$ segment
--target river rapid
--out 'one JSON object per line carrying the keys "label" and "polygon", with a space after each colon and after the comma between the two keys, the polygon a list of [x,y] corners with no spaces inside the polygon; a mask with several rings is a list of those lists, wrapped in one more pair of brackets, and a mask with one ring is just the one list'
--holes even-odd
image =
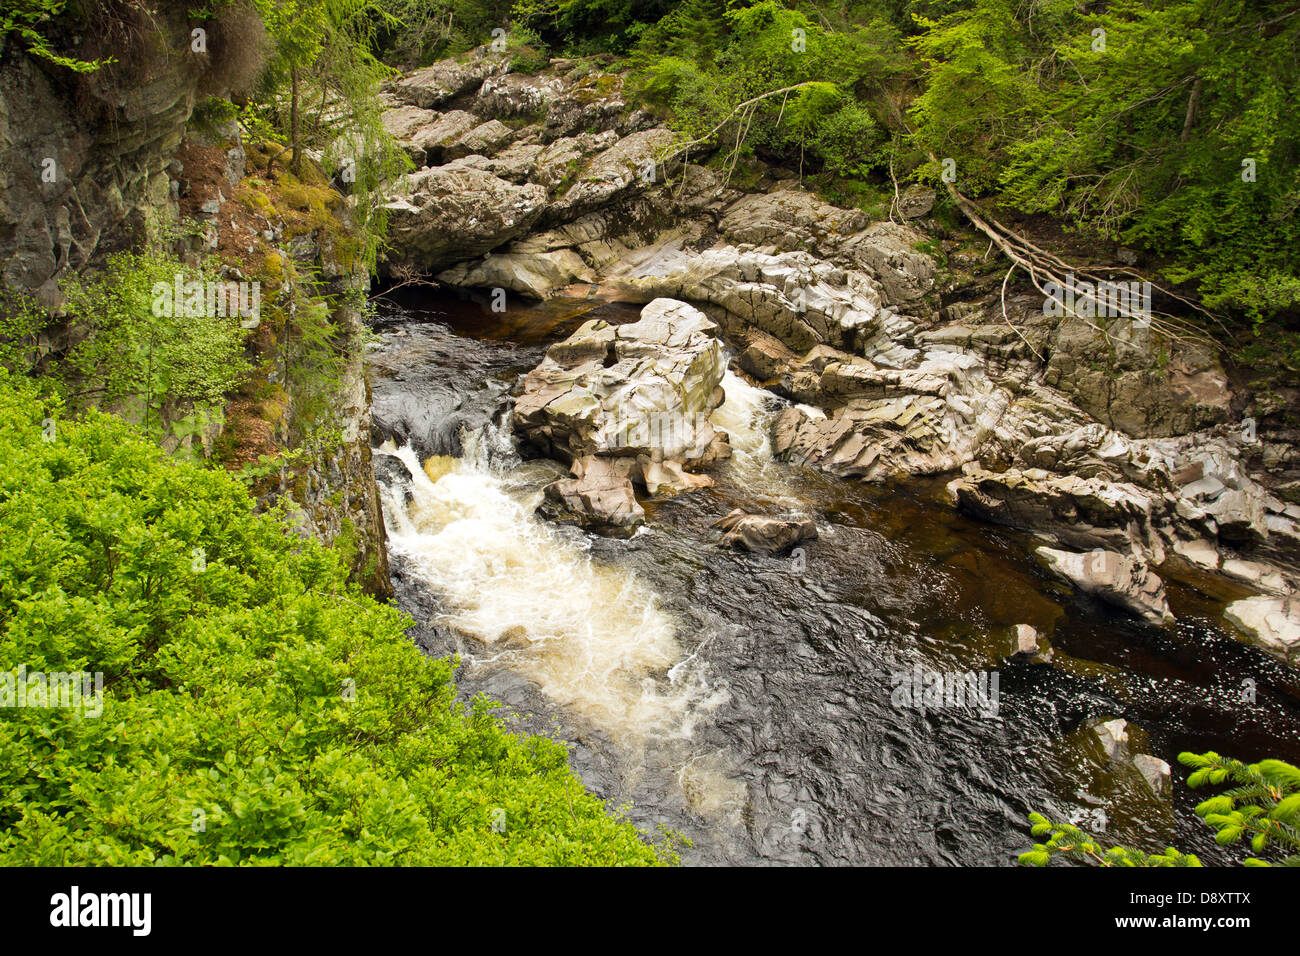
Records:
{"label": "river rapid", "polygon": [[[1272,756],[1300,763],[1300,681],[1295,672],[1226,636],[1216,622],[1226,595],[1201,582],[1170,583],[1176,629],[1162,631],[1121,615],[1049,578],[1031,559],[1031,536],[970,521],[945,504],[943,478],[914,479],[891,487],[858,484],[772,460],[768,430],[782,402],[729,372],[714,423],[730,434],[734,455],[713,471],[714,488],[646,501],[647,524],[629,539],[604,538],[533,515],[544,485],[566,473],[562,465],[521,456],[509,425],[509,391],[554,342],[588,319],[635,320],[635,306],[557,301],[493,314],[483,299],[422,291],[383,305],[368,358],[378,450],[397,456],[415,477],[406,495],[387,467],[378,466],[397,602],[418,621],[411,634],[429,653],[460,655],[460,695],[494,697],[513,728],[561,739],[585,784],[652,836],[667,828],[691,840],[681,858],[693,864],[1008,864],[1032,843],[1024,817],[1033,810],[1086,827],[1105,841],[1154,849],[1173,844],[1211,863],[1231,861],[1191,809],[1204,795],[1186,788],[1178,752],[1212,750],[1249,760]],[[813,517],[820,536],[786,557],[720,549],[712,523],[737,506],[754,513]],[[1157,802],[1135,774],[1099,758],[1084,722],[1121,716],[1150,735],[1142,748],[1174,766],[1173,805]],[[907,691],[931,673],[982,676],[991,693],[975,707],[917,706]],[[1008,663],[1007,631],[1022,622],[1049,633],[1058,658],[1051,666]]]}

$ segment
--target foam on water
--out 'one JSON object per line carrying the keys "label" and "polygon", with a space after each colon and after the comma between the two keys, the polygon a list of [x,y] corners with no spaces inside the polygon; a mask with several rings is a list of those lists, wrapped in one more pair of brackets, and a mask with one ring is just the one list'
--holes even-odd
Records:
{"label": "foam on water", "polygon": [[526,674],[553,702],[584,715],[618,738],[690,735],[693,713],[717,703],[699,668],[675,667],[683,658],[672,618],[661,608],[655,594],[631,574],[595,563],[578,542],[533,516],[537,494],[511,494],[501,476],[484,467],[483,457],[428,460],[426,469],[408,446],[394,450],[413,474],[413,500],[405,506],[387,489],[385,503],[390,548],[410,561],[419,575],[442,597],[447,610],[441,622],[484,643],[485,652],[478,662],[496,661]]}

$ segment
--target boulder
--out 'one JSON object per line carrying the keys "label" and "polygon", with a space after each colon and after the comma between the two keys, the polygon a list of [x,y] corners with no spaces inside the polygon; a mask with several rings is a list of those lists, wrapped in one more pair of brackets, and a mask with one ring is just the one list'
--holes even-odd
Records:
{"label": "boulder", "polygon": [[549,104],[566,89],[563,79],[552,76],[510,73],[489,77],[480,85],[471,108],[480,116],[503,119],[534,116],[545,111]]}
{"label": "boulder", "polygon": [[1091,726],[1092,731],[1108,758],[1115,759],[1122,757],[1128,748],[1130,740],[1127,721],[1117,718],[1098,722]]}
{"label": "boulder", "polygon": [[491,156],[509,142],[513,135],[509,127],[497,120],[491,120],[474,127],[455,138],[444,150],[444,157],[449,160],[472,155]]}
{"label": "boulder", "polygon": [[474,262],[460,263],[437,276],[438,281],[456,287],[503,288],[536,299],[544,299],[576,281],[594,281],[595,275],[572,249],[563,249],[554,252],[493,254]]}
{"label": "boulder", "polygon": [[627,107],[622,95],[622,77],[617,74],[594,74],[580,80],[576,85],[553,98],[548,105],[543,131],[543,138],[548,141],[582,132],[601,132],[617,128]]}
{"label": "boulder", "polygon": [[453,145],[477,127],[478,121],[474,115],[465,111],[452,111],[445,113],[434,113],[432,121],[425,125],[414,128],[402,141],[417,164],[424,166],[435,166],[451,158],[450,151]]}
{"label": "boulder", "polygon": [[[567,339],[550,347],[544,360],[525,377],[522,392],[515,400],[514,427],[524,441],[548,456],[569,462],[593,455],[634,459],[633,479],[660,489],[680,470],[667,465],[707,465],[727,453],[726,439],[708,419],[724,398],[720,385],[726,366],[714,324],[697,309],[676,300],[658,299],[645,306],[638,322],[615,326],[601,320],[589,320]],[[664,468],[647,470],[647,463],[666,463]]]}
{"label": "boulder", "polygon": [[573,478],[560,480],[544,487],[544,499],[538,510],[552,520],[575,523],[595,531],[623,536],[629,535],[644,521],[645,512],[636,500],[629,475],[632,465],[630,460],[598,457],[594,455],[575,460],[572,466]]}
{"label": "boulder", "polygon": [[757,553],[773,554],[785,552],[804,541],[815,540],[818,536],[815,522],[810,519],[786,519],[754,515],[749,514],[740,509],[736,509],[711,525],[725,532],[718,544]]}
{"label": "boulder", "polygon": [[577,179],[548,213],[549,221],[556,223],[570,220],[597,210],[635,188],[649,186],[662,181],[671,172],[672,164],[663,156],[675,137],[672,132],[662,127],[634,133],[621,139],[592,158],[577,174]]}
{"label": "boulder", "polygon": [[400,102],[425,109],[437,107],[452,99],[473,92],[494,74],[508,68],[508,58],[489,53],[487,48],[481,48],[464,60],[446,59],[406,75],[396,81],[391,88],[392,95]]}
{"label": "boulder", "polygon": [[1173,617],[1169,610],[1163,582],[1146,564],[1114,551],[1096,550],[1085,553],[1068,552],[1040,546],[1036,551],[1052,572],[1085,592],[1137,615],[1154,624],[1172,623]]}
{"label": "boulder", "polygon": [[1165,799],[1171,796],[1172,792],[1171,779],[1171,766],[1165,761],[1150,754],[1140,753],[1133,757],[1132,762],[1142,778],[1158,798]]}
{"label": "boulder", "polygon": [[372,451],[373,465],[376,481],[400,497],[404,504],[413,501],[413,476],[403,461],[398,456],[377,451]]}
{"label": "boulder", "polygon": [[897,206],[899,214],[906,219],[917,219],[928,215],[933,209],[936,199],[936,190],[917,184],[910,186],[900,194]]}
{"label": "boulder", "polygon": [[422,170],[407,177],[409,194],[386,203],[389,214],[390,261],[408,263],[424,271],[435,271],[454,262],[479,256],[527,230],[539,218],[546,201],[545,191],[538,185],[515,186],[484,171],[458,163]]}
{"label": "boulder", "polygon": [[1035,628],[1027,624],[1019,624],[1012,628],[1010,658],[1017,662],[1040,664],[1050,663],[1054,656],[1054,651],[1046,637],[1038,632]]}
{"label": "boulder", "polygon": [[879,222],[869,226],[846,243],[842,254],[877,281],[885,292],[888,301],[899,306],[920,300],[934,289],[937,271],[935,260],[928,254],[920,250],[929,239],[927,235],[909,226],[886,222]]}
{"label": "boulder", "polygon": [[1300,663],[1300,600],[1270,595],[1257,595],[1230,603],[1224,613],[1225,619],[1244,634],[1249,641],[1288,663]]}
{"label": "boulder", "polygon": [[847,237],[865,228],[869,220],[864,212],[831,206],[799,188],[779,191],[754,193],[742,197],[728,207],[719,223],[719,231],[733,242],[775,247],[783,252],[801,248],[815,251],[835,249]]}

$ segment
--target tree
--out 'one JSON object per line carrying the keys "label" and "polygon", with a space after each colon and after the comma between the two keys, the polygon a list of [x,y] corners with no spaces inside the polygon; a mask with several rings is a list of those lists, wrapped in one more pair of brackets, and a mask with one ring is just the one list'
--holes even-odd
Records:
{"label": "tree", "polygon": [[1162,270],[1172,282],[1194,282],[1207,305],[1242,309],[1255,318],[1300,305],[1300,121],[1290,105],[1300,89],[1300,7],[1292,0],[1121,0],[1102,5],[966,0],[940,18],[917,17],[922,32],[911,41],[925,67],[925,88],[911,109],[918,145],[935,156],[956,158],[960,184],[966,195],[997,192],[1001,201],[1023,211],[1059,215],[1102,237],[1144,247],[1169,260]]}
{"label": "tree", "polygon": [[[1188,778],[1188,786],[1235,784],[1230,788],[1198,805],[1195,812],[1216,831],[1216,843],[1233,846],[1248,837],[1253,855],[1242,860],[1245,866],[1300,866],[1300,769],[1274,758],[1250,765],[1210,752],[1203,754],[1181,753],[1178,761],[1194,770]],[[1052,822],[1036,812],[1029,817],[1033,836],[1049,838],[1018,857],[1022,864],[1042,866],[1058,855],[1104,866],[1144,867],[1151,866],[1201,866],[1197,857],[1168,847],[1163,853],[1148,854],[1126,847],[1103,848],[1097,840],[1074,825]]]}

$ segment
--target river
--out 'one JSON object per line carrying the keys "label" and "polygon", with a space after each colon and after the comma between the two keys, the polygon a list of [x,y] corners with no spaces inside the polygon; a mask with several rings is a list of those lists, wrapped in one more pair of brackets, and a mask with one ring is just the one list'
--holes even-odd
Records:
{"label": "river", "polygon": [[[943,478],[915,479],[890,487],[859,484],[773,461],[767,433],[781,401],[728,373],[715,423],[731,435],[734,456],[714,471],[714,488],[646,502],[647,524],[630,539],[606,538],[550,523],[532,513],[546,483],[565,473],[557,463],[522,458],[508,427],[508,391],[553,342],[590,317],[633,321],[639,309],[624,305],[555,301],[492,313],[483,299],[419,291],[383,304],[369,358],[378,449],[398,456],[415,476],[409,501],[379,468],[397,602],[419,622],[412,634],[431,654],[459,653],[461,697],[483,693],[501,702],[510,726],[567,742],[572,765],[588,786],[651,836],[666,829],[690,840],[681,857],[691,864],[1007,865],[1032,843],[1024,817],[1033,810],[1087,827],[1107,842],[1196,852],[1207,863],[1233,860],[1191,810],[1204,795],[1185,788],[1178,752],[1212,750],[1252,761],[1271,755],[1300,763],[1300,679],[1294,671],[1226,636],[1216,623],[1225,594],[1207,582],[1170,583],[1174,630],[1146,626],[1065,588],[1033,563],[1031,536],[970,521],[945,504]],[[711,523],[735,508],[815,518],[820,537],[785,558],[720,549]],[[1145,749],[1175,766],[1173,806],[1156,802],[1133,772],[1098,759],[1084,722],[1120,715],[1150,735]],[[983,708],[918,707],[898,697],[902,674],[982,675],[997,686]],[[1058,658],[1051,666],[1007,663],[1007,630],[1020,622],[1050,633]]]}

